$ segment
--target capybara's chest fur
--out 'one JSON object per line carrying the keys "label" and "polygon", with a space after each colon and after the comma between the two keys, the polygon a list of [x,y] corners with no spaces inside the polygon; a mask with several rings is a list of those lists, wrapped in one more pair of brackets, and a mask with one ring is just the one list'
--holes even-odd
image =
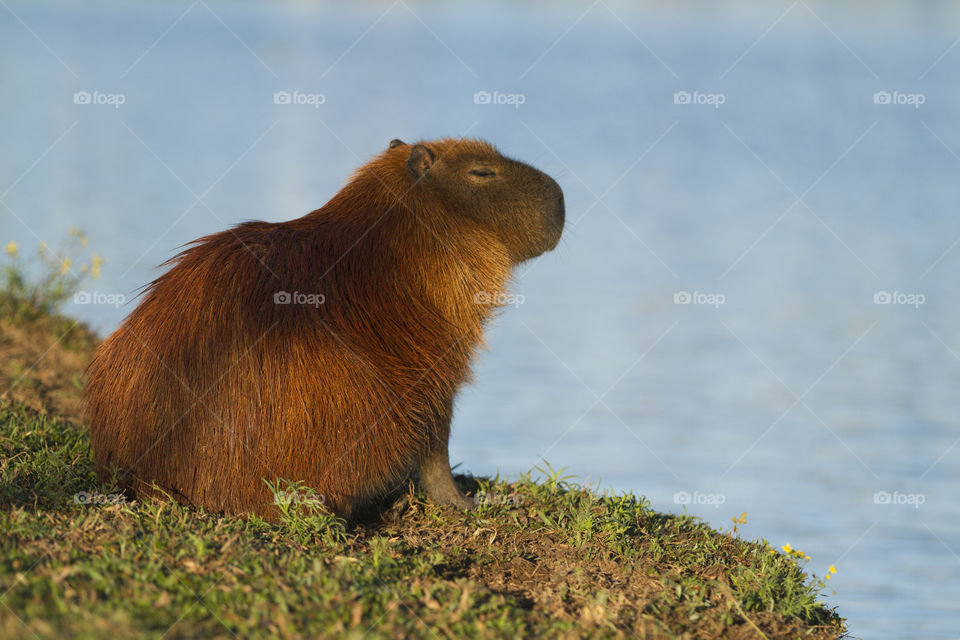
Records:
{"label": "capybara's chest fur", "polygon": [[[511,265],[553,247],[560,232],[541,228],[554,213],[539,213],[558,206],[562,228],[562,200],[532,173],[493,192],[491,176],[469,174],[464,167],[494,164],[505,174],[511,163],[482,141],[445,140],[414,145],[397,142],[359,171],[327,205],[300,218],[282,223],[250,222],[198,240],[171,262],[168,271],[149,286],[138,306],[96,352],[87,371],[86,401],[95,459],[101,478],[117,477],[122,487],[137,493],[160,489],[192,504],[230,513],[255,513],[272,520],[278,514],[268,482],[300,482],[314,489],[334,513],[347,517],[362,503],[392,488],[418,469],[435,484],[438,497],[459,493],[445,479],[433,480],[440,457],[449,477],[446,451],[454,394],[468,378],[471,358],[482,341],[482,330],[507,286]],[[527,248],[523,239],[503,234],[530,235]]]}

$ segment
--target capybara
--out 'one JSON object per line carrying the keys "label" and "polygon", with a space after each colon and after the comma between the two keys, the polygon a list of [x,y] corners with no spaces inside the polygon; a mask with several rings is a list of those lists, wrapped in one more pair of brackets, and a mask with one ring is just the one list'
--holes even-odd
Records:
{"label": "capybara", "polygon": [[398,487],[414,475],[431,501],[466,507],[469,503],[453,482],[447,455],[454,393],[468,379],[471,359],[482,342],[482,329],[504,297],[512,266],[553,249],[561,237],[565,213],[562,190],[550,176],[501,154],[486,142],[468,139],[443,139],[411,145],[398,140],[360,169],[326,205],[299,218],[281,223],[250,221],[190,243],[146,289],[138,306],[96,351],[87,370],[86,405],[96,466],[103,481],[116,477],[125,491],[144,494],[160,489],[185,502],[217,512],[252,513],[273,521],[280,515],[268,482],[296,481],[315,490],[334,513],[349,520],[357,508]]}

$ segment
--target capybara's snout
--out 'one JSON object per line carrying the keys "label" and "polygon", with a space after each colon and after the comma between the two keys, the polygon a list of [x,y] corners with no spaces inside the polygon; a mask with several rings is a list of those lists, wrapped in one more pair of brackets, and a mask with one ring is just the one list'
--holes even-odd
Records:
{"label": "capybara's snout", "polygon": [[550,251],[556,247],[562,235],[565,222],[565,205],[563,191],[557,182],[551,177],[542,173],[542,182],[540,190],[542,195],[540,210],[542,232],[538,235],[543,239],[535,254],[538,255]]}
{"label": "capybara's snout", "polygon": [[562,235],[565,223],[565,205],[563,191],[553,178],[547,177],[552,185],[551,196],[553,201],[552,206],[546,215],[548,219],[547,224],[549,230],[548,237],[552,239],[545,251],[549,251],[556,247]]}

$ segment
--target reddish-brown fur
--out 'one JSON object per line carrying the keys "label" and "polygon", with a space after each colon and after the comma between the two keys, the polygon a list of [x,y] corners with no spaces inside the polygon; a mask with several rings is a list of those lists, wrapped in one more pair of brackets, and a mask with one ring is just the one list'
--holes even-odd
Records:
{"label": "reddish-brown fur", "polygon": [[[494,148],[480,141],[450,139],[413,145],[396,142],[360,170],[323,208],[285,223],[250,222],[198,240],[171,261],[172,267],[149,286],[140,304],[96,352],[89,367],[86,397],[95,461],[103,479],[117,466],[121,485],[135,492],[151,491],[153,485],[209,510],[277,517],[265,480],[301,481],[323,495],[327,505],[342,517],[417,471],[429,494],[452,504],[463,498],[449,479],[447,445],[454,393],[469,377],[469,365],[494,306],[476,303],[479,292],[494,300],[507,287],[511,266],[556,245],[563,219],[562,195],[552,180],[529,167],[501,157]],[[322,294],[322,304],[276,304],[277,293]],[[496,177],[478,177],[466,167],[495,166]]]}

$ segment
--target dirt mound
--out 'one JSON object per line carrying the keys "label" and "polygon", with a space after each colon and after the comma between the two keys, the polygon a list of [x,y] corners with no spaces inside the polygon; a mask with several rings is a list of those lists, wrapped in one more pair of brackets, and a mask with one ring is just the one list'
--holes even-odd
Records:
{"label": "dirt mound", "polygon": [[41,413],[63,418],[74,423],[80,423],[82,384],[82,376],[89,358],[99,339],[94,333],[77,321],[64,318],[45,318],[26,323],[0,317],[0,407],[19,402]]}

